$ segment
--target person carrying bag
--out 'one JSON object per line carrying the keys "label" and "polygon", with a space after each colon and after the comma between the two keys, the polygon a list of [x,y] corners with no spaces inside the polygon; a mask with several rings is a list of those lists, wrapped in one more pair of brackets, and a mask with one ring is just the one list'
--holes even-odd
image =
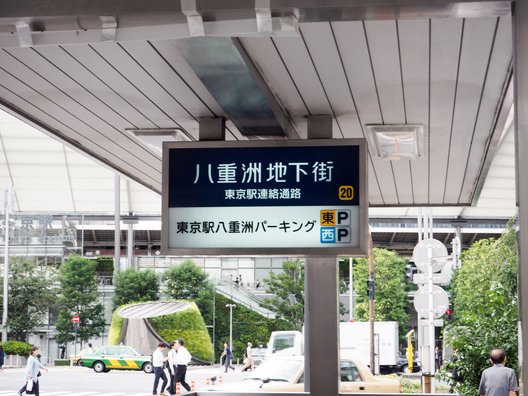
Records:
{"label": "person carrying bag", "polygon": [[21,396],[24,392],[28,394],[35,394],[35,396],[39,396],[39,383],[38,378],[40,375],[40,369],[48,371],[41,363],[38,359],[37,356],[39,352],[39,348],[36,346],[32,346],[30,354],[27,362],[24,379],[25,383],[23,387],[18,391],[18,395]]}

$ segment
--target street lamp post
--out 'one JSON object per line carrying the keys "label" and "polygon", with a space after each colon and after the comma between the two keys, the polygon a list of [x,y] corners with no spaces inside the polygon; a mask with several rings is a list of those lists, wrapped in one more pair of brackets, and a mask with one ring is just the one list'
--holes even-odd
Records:
{"label": "street lamp post", "polygon": [[229,337],[229,345],[231,349],[232,350],[233,350],[232,337],[232,318],[233,308],[237,307],[236,306],[235,304],[226,304],[226,308],[227,306],[230,310],[230,318]]}
{"label": "street lamp post", "polygon": [[9,214],[11,206],[11,195],[12,193],[11,186],[7,186],[4,191],[5,224],[4,243],[4,255],[3,278],[3,301],[2,324],[2,335],[1,340],[5,343],[7,340],[7,331],[8,309],[8,294],[9,280],[8,281],[9,272]]}
{"label": "street lamp post", "polygon": [[349,321],[353,321],[355,316],[354,297],[354,287],[353,266],[353,258],[349,256]]}

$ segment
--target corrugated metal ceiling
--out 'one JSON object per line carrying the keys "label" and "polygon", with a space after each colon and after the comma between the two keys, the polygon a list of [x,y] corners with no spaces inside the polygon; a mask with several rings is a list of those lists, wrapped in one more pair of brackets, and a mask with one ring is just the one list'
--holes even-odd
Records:
{"label": "corrugated metal ceiling", "polygon": [[[510,110],[503,106],[511,75],[511,19],[502,2],[495,2],[503,7],[497,13],[465,11],[469,18],[431,18],[394,19],[384,13],[364,21],[329,16],[316,18],[305,9],[304,21],[300,15],[297,34],[261,36],[256,30],[238,34],[238,40],[300,137],[306,139],[306,116],[332,114],[334,138],[368,137],[365,124],[419,123],[425,125],[425,156],[416,160],[387,161],[377,158],[375,150],[369,150],[369,200],[371,206],[471,205],[489,167],[502,127],[499,115]],[[103,42],[94,32],[102,30],[92,18],[86,28],[75,30],[65,23],[63,32],[46,19],[48,30],[37,33],[31,24],[33,46],[23,48],[8,29],[0,30],[0,101],[5,109],[73,148],[81,151],[156,192],[161,191],[161,158],[127,131],[132,128],[180,128],[193,139],[198,139],[198,118],[227,116],[224,110],[181,53],[181,42],[190,39],[186,18],[172,19],[173,36],[160,39],[158,29],[166,28],[167,19],[146,14],[143,23],[139,13],[129,25],[130,15],[114,30],[115,40]],[[228,118],[226,139],[247,139]],[[242,31],[247,23],[233,12],[230,29]],[[13,12],[0,21],[10,26],[17,19]],[[14,179],[16,172],[13,164],[1,177]],[[459,10],[471,3],[461,1]]]}

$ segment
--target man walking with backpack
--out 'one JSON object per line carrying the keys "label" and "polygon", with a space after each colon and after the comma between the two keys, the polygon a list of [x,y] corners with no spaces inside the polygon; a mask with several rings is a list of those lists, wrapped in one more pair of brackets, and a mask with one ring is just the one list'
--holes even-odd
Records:
{"label": "man walking with backpack", "polygon": [[235,368],[231,365],[232,358],[233,360],[233,355],[231,349],[227,343],[228,342],[224,342],[224,350],[220,357],[222,357],[221,358],[225,356],[225,361],[224,365],[225,367],[225,373],[227,373],[229,368],[231,368],[234,372]]}

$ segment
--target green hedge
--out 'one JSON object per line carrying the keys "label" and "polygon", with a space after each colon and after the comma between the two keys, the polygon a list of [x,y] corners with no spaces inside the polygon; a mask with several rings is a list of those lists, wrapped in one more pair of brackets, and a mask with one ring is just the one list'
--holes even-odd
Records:
{"label": "green hedge", "polygon": [[101,256],[96,258],[96,272],[113,272],[114,270],[114,261],[113,257],[109,256]]}
{"label": "green hedge", "polygon": [[127,305],[119,307],[114,311],[112,318],[108,336],[108,345],[116,345],[120,343],[122,330],[124,323],[124,318],[120,317],[117,313],[119,309],[126,307]]}
{"label": "green hedge", "polygon": [[153,327],[163,339],[170,343],[178,338],[182,338],[185,342],[185,346],[194,357],[210,362],[214,361],[213,346],[209,334],[201,314],[194,302],[191,302],[189,309],[179,312],[167,315],[151,318],[149,320]]}
{"label": "green hedge", "polygon": [[0,343],[3,347],[4,351],[6,355],[14,355],[29,356],[31,349],[32,345],[25,342],[17,341],[7,341],[3,343]]}
{"label": "green hedge", "polygon": [[70,366],[71,362],[70,363],[70,359],[55,359],[54,361],[54,365],[57,366]]}

